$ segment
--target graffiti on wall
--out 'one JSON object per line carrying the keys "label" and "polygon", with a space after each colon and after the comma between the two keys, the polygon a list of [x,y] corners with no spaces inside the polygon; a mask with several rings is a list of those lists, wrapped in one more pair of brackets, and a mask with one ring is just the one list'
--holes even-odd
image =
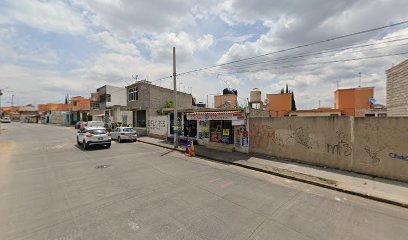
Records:
{"label": "graffiti on wall", "polygon": [[166,135],[167,131],[167,118],[163,116],[154,116],[156,117],[152,117],[147,121],[148,125],[148,129],[150,134],[165,135]]}
{"label": "graffiti on wall", "polygon": [[255,147],[255,146],[261,148],[267,148],[270,144],[274,144],[282,146],[285,145],[285,138],[275,131],[275,129],[269,126],[265,125],[252,125],[251,128],[251,134],[248,140],[248,138],[243,140],[244,145],[247,145],[248,141],[251,141],[251,145]]}
{"label": "graffiti on wall", "polygon": [[326,144],[326,149],[327,153],[334,155],[338,155],[349,156],[351,155],[353,150],[352,149],[351,145],[347,140],[346,135],[344,132],[340,131],[336,131],[336,140],[337,142],[333,144]]}
{"label": "graffiti on wall", "polygon": [[304,128],[302,127],[298,127],[294,129],[290,135],[289,134],[288,140],[293,139],[295,143],[297,143],[308,149],[312,149],[310,138],[305,132]]}
{"label": "graffiti on wall", "polygon": [[364,149],[367,154],[368,154],[369,158],[370,158],[368,163],[374,165],[378,165],[380,161],[380,158],[378,156],[378,152],[382,151],[380,150],[375,151],[374,149],[369,146],[364,146]]}
{"label": "graffiti on wall", "polygon": [[408,161],[408,155],[399,154],[392,152],[390,152],[389,154],[389,158],[390,157],[394,159],[396,159]]}

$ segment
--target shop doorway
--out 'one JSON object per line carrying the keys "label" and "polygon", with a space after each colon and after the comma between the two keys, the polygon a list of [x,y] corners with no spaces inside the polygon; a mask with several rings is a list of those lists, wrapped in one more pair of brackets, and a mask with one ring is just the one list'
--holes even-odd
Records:
{"label": "shop doorway", "polygon": [[184,117],[184,124],[183,128],[184,136],[189,137],[194,137],[194,139],[197,135],[197,121],[195,120],[187,120],[187,118],[185,114]]}

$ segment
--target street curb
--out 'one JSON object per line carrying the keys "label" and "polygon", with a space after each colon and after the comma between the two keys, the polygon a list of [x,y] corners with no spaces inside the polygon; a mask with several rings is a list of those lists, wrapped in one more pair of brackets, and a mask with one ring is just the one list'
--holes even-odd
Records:
{"label": "street curb", "polygon": [[[237,166],[248,169],[280,177],[300,182],[320,187],[336,191],[341,192],[360,197],[376,201],[393,205],[405,208],[408,208],[408,203],[403,203],[388,199],[365,194],[363,193],[339,188],[335,186],[328,185],[313,181],[297,177],[284,174],[269,170],[259,168],[243,164],[232,162],[230,162],[198,154],[195,155],[203,159],[209,159],[215,161]],[[145,141],[138,139],[137,141],[148,144],[171,150],[178,151],[184,154],[184,150],[176,149],[158,144]],[[286,169],[285,169],[285,171],[291,171]],[[297,173],[292,171],[290,172]]]}

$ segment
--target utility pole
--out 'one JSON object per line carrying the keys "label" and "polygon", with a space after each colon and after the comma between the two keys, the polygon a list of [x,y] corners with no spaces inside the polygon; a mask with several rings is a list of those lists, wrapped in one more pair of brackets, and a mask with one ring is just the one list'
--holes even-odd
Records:
{"label": "utility pole", "polygon": [[14,94],[12,94],[11,98],[12,96],[11,101],[11,112],[13,112],[14,108],[13,109],[14,105]]}
{"label": "utility pole", "polygon": [[[1,105],[1,98],[3,94],[2,91],[2,89],[0,89],[0,111],[1,115],[0,113],[0,118],[2,118],[3,113]],[[0,134],[1,132],[1,120],[0,122]]]}
{"label": "utility pole", "polygon": [[66,96],[67,102],[67,125],[69,126],[71,123],[71,116],[70,101],[69,95],[68,92]]}
{"label": "utility pole", "polygon": [[[173,122],[174,148],[177,148],[178,146],[178,140],[177,136],[178,126],[177,105],[177,97],[176,72],[176,51],[174,46],[173,48],[173,78],[174,96],[174,115]],[[177,128],[176,126],[177,123]]]}

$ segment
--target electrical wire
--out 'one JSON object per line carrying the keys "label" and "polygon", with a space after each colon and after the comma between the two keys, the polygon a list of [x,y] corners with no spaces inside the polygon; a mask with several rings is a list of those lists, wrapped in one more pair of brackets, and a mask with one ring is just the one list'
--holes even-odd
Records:
{"label": "electrical wire", "polygon": [[327,39],[309,43],[288,48],[276,51],[263,54],[251,57],[240,59],[233,61],[221,64],[219,64],[211,66],[188,71],[186,72],[180,73],[177,75],[182,75],[196,72],[221,66],[223,66],[239,62],[250,60],[267,56],[275,54],[289,51],[302,48],[329,42],[350,37],[355,36],[362,34],[380,30],[405,24],[407,24],[408,20],[404,21],[384,26],[374,28],[357,32],[340,36]]}
{"label": "electrical wire", "polygon": [[[297,67],[310,66],[322,64],[326,64],[342,62],[346,62],[363,60],[381,58],[383,57],[396,56],[408,54],[408,51],[406,52],[397,53],[380,55],[366,57],[356,58],[345,59],[329,61],[309,63],[305,64],[291,65],[276,67],[261,69],[257,69],[241,71],[234,72],[237,73],[242,73],[255,72],[271,70],[282,69],[293,68]],[[214,74],[223,74],[218,72]]]}
{"label": "electrical wire", "polygon": [[[222,66],[221,69],[233,69],[239,67],[243,67],[263,64],[273,62],[281,62],[285,63],[290,62],[294,62],[292,61],[281,61],[284,60],[294,59],[301,58],[305,58],[305,57],[321,55],[334,52],[334,55],[339,54],[344,54],[346,50],[354,49],[363,48],[371,46],[383,44],[393,42],[408,40],[408,36],[407,38],[403,38],[399,39],[376,43],[367,44],[363,45],[356,45],[348,47],[331,49],[332,50],[313,52],[303,53],[300,55],[288,57],[286,57],[274,59],[258,62],[249,63],[245,64],[229,66]],[[386,46],[369,49],[367,50],[375,50],[394,47],[405,46],[408,44],[406,43],[403,44]],[[364,51],[368,51],[365,49],[357,51],[353,51],[353,53]],[[317,58],[321,58],[326,56],[321,56],[319,57],[314,57]]]}

